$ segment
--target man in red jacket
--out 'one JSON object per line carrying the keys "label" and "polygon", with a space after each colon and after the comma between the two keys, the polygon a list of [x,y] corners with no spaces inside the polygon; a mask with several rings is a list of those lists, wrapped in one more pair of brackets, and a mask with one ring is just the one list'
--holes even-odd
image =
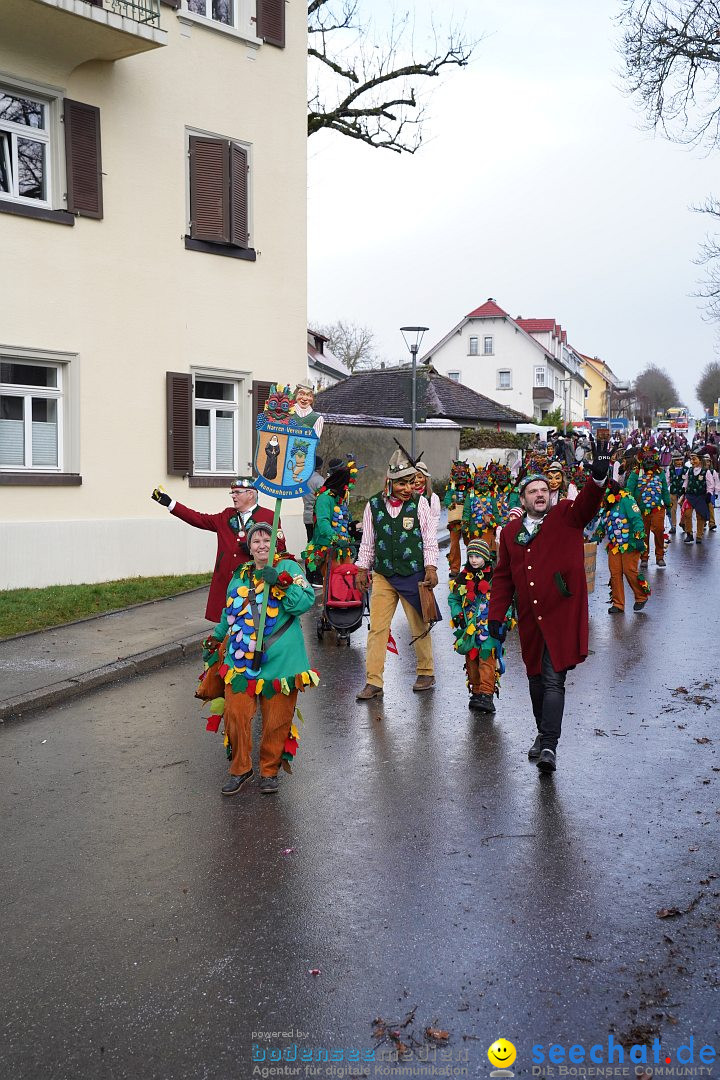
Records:
{"label": "man in red jacket", "polygon": [[543,773],[550,773],[556,770],[556,748],[561,732],[567,671],[585,660],[588,654],[588,615],[587,588],[584,567],[584,528],[596,514],[601,504],[609,465],[607,445],[596,448],[593,440],[592,481],[585,485],[575,501],[562,500],[551,509],[549,486],[545,477],[535,474],[527,475],[521,485],[520,501],[525,515],[511,519],[501,532],[498,563],[495,571],[488,615],[488,629],[490,636],[501,642],[505,636],[504,618],[512,599],[516,595],[519,634],[538,734],[527,755]]}
{"label": "man in red jacket", "polygon": [[[215,623],[219,621],[226,602],[227,587],[236,568],[251,560],[247,544],[247,530],[252,522],[265,522],[272,524],[274,512],[258,505],[258,497],[253,477],[240,477],[230,482],[230,493],[233,505],[216,514],[200,513],[174,500],[166,493],[157,488],[152,492],[152,498],[167,508],[177,518],[196,528],[215,532],[217,536],[217,555],[206,610],[206,618]],[[279,524],[277,536],[277,552],[286,551],[283,531]]]}

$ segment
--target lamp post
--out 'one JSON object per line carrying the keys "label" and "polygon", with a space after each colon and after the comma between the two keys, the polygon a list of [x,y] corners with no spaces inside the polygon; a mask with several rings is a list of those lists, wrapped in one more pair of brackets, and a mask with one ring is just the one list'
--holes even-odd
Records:
{"label": "lamp post", "polygon": [[416,448],[416,421],[417,395],[416,376],[417,356],[422,339],[429,327],[417,326],[405,326],[400,328],[405,343],[411,353],[412,359],[411,398],[411,456],[415,460]]}

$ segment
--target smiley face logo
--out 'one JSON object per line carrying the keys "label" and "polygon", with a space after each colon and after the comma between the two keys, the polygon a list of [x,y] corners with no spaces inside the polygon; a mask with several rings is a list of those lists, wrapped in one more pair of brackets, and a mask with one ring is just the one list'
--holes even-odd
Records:
{"label": "smiley face logo", "polygon": [[502,1038],[495,1041],[488,1049],[487,1053],[490,1063],[496,1067],[501,1068],[507,1068],[512,1065],[516,1058],[516,1048],[512,1043]]}

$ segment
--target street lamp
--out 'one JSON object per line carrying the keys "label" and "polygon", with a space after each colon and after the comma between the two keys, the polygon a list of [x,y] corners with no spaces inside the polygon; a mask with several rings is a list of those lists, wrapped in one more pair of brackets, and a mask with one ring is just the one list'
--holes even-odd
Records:
{"label": "street lamp", "polygon": [[417,356],[424,333],[430,328],[421,326],[405,326],[400,328],[406,345],[411,352],[412,358],[411,437],[411,456],[415,460],[416,446],[416,418],[417,398],[416,375]]}

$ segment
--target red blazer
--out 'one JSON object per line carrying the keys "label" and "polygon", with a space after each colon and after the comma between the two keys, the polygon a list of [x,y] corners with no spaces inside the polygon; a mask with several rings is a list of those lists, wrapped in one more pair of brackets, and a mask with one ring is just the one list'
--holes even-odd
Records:
{"label": "red blazer", "polygon": [[[228,507],[216,514],[200,513],[177,502],[170,513],[193,527],[217,533],[217,555],[206,610],[206,618],[215,623],[219,621],[226,602],[228,585],[235,570],[250,559],[245,530],[237,531],[238,513],[233,507]],[[271,525],[274,516],[271,510],[258,506],[252,512],[252,520],[266,522]],[[280,523],[277,538],[277,551],[285,552],[285,541]]]}
{"label": "red blazer", "polygon": [[[583,528],[597,514],[605,488],[590,479],[575,501],[563,500],[548,512],[539,530],[526,546],[518,544],[516,539],[522,528],[522,518],[513,519],[501,530],[498,561],[492,583],[488,619],[502,622],[514,593],[516,597],[521,648],[528,675],[541,674],[543,647],[547,646],[553,666],[558,671],[571,668],[584,661],[588,654],[588,612],[587,589],[584,567],[584,547]],[[565,596],[554,576],[560,574],[571,596]]]}

